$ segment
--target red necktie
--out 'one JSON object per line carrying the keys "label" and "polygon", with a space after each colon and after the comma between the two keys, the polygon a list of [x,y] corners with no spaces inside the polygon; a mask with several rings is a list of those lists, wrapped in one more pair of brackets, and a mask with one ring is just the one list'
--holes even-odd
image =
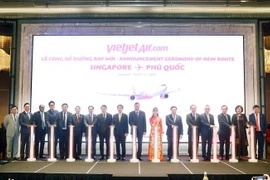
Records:
{"label": "red necktie", "polygon": [[256,114],[256,131],[259,131],[260,130],[259,123],[258,114]]}

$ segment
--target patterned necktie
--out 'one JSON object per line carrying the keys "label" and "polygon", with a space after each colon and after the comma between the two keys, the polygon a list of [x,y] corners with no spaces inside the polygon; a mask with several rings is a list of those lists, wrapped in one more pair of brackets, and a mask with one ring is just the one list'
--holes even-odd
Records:
{"label": "patterned necktie", "polygon": [[13,115],[14,120],[16,123],[16,115]]}
{"label": "patterned necktie", "polygon": [[90,124],[92,124],[93,118],[92,119],[92,114],[89,114],[90,118]]}
{"label": "patterned necktie", "polygon": [[120,114],[119,112],[118,117],[119,122],[121,122],[121,112]]}
{"label": "patterned necktie", "polygon": [[208,113],[207,117],[209,124],[210,122],[210,117]]}

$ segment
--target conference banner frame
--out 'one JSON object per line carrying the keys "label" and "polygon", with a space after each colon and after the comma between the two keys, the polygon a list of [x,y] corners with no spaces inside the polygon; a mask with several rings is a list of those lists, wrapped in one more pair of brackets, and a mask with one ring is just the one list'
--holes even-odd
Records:
{"label": "conference banner frame", "polygon": [[244,37],[244,62],[245,104],[243,104],[247,113],[251,112],[251,109],[254,104],[260,104],[259,70],[257,60],[257,39],[256,35],[257,27],[256,21],[244,21],[240,23],[239,21],[226,21],[217,23],[216,21],[202,22],[191,22],[175,20],[155,20],[125,20],[123,21],[114,19],[110,21],[98,20],[94,20],[90,22],[86,20],[77,20],[78,23],[71,23],[67,20],[62,21],[58,20],[38,21],[19,21],[18,26],[18,37],[21,41],[17,44],[21,46],[20,47],[17,59],[19,70],[19,76],[16,82],[17,92],[16,100],[19,107],[19,111],[22,111],[24,102],[31,102],[32,76],[32,54],[33,36],[40,35],[44,36],[49,35],[53,36],[66,35],[74,36],[109,35],[130,35],[151,36],[178,35],[180,36],[187,35],[191,36],[196,35],[207,36],[218,35],[216,36],[240,35]]}

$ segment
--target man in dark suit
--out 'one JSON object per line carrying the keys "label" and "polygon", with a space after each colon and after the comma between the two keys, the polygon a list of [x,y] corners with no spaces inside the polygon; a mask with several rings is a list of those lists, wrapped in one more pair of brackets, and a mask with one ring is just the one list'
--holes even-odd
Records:
{"label": "man in dark suit", "polygon": [[177,156],[179,153],[179,140],[182,139],[183,133],[183,127],[182,120],[181,116],[180,116],[176,114],[177,110],[177,108],[176,106],[173,106],[169,109],[171,110],[171,114],[166,116],[166,118],[167,132],[166,132],[168,144],[168,156],[167,160],[170,161],[172,157],[173,149],[173,129],[174,127],[178,127],[177,140]]}
{"label": "man in dark suit", "polygon": [[[142,147],[143,135],[147,134],[146,133],[146,119],[145,112],[141,111],[140,110],[140,105],[137,101],[134,105],[134,108],[135,110],[129,113],[129,123],[132,129],[132,126],[137,126],[137,132],[138,146],[137,157],[140,161],[144,161],[143,160],[141,157]],[[133,133],[135,132],[130,131]]]}
{"label": "man in dark suit", "polygon": [[[23,112],[19,114],[19,123],[21,126],[21,131],[20,129],[21,135],[21,147],[20,152],[21,156],[21,160],[25,160],[29,157],[30,135],[30,131],[31,123],[32,113],[30,111],[30,105],[29,103],[25,103],[24,106],[24,110]],[[26,148],[26,152],[25,150]]]}
{"label": "man in dark suit", "polygon": [[[49,115],[48,113],[44,112],[45,107],[44,105],[40,105],[39,107],[39,111],[35,112],[31,120],[32,124],[36,125],[35,126],[35,152],[35,157],[38,158],[45,158],[43,155],[44,151],[45,137],[47,133],[46,121],[48,121]],[[40,151],[38,151],[39,147],[39,142],[40,144]]]}
{"label": "man in dark suit", "polygon": [[[114,133],[116,144],[117,160],[121,160],[119,159],[125,160],[126,150],[126,145],[125,147],[126,141],[126,137],[128,134],[128,117],[126,114],[122,113],[123,109],[123,104],[122,106],[121,104],[117,106],[118,113],[113,116],[112,124],[115,126]],[[120,154],[120,145],[121,143],[122,154]]]}
{"label": "man in dark suit", "polygon": [[49,144],[48,146],[50,150],[50,138],[51,134],[50,129],[51,126],[55,126],[54,133],[54,143],[55,141],[54,148],[55,158],[59,158],[57,156],[57,146],[59,138],[59,132],[57,127],[56,129],[56,120],[59,112],[56,110],[55,109],[55,103],[54,101],[50,101],[48,104],[49,106],[49,110],[47,112],[49,116],[47,121],[46,122],[48,129],[48,141],[49,139],[48,144]]}
{"label": "man in dark suit", "polygon": [[[213,134],[212,129],[215,125],[214,121],[214,117],[211,113],[210,115],[210,106],[208,105],[206,105],[204,109],[205,111],[205,113],[201,114],[200,117],[200,126],[202,141],[202,156],[204,161],[209,161],[210,159],[211,154],[212,140],[212,136]],[[206,153],[206,144],[208,144],[207,151]]]}
{"label": "man in dark suit", "polygon": [[258,105],[254,105],[253,108],[253,113],[249,115],[249,120],[251,125],[255,126],[255,131],[256,139],[255,148],[257,143],[258,143],[258,151],[257,153],[258,157],[257,157],[260,161],[263,157],[263,155],[264,141],[266,136],[267,128],[267,124],[266,119],[264,114],[260,113],[260,108]]}
{"label": "man in dark suit", "polygon": [[88,110],[89,114],[86,115],[84,119],[84,123],[86,127],[85,133],[86,135],[86,147],[88,147],[88,126],[92,126],[92,153],[91,155],[93,159],[96,159],[96,143],[98,128],[97,121],[97,117],[95,113],[94,115],[94,107],[90,105],[88,108]]}
{"label": "man in dark suit", "polygon": [[199,133],[198,131],[199,121],[199,114],[196,113],[197,108],[194,104],[190,106],[191,113],[187,114],[186,121],[186,122],[188,126],[188,150],[189,158],[191,159],[193,155],[193,128],[194,126],[197,127],[196,142],[196,148],[198,152]]}
{"label": "man in dark suit", "polygon": [[[14,159],[15,160],[17,159],[18,147],[18,146],[19,126],[17,113],[18,109],[17,106],[13,105],[11,108],[11,113],[5,116],[4,121],[4,126],[5,127],[6,131],[6,137],[7,149],[6,147],[7,152],[7,156],[8,160]],[[3,153],[6,151],[4,150],[6,149],[3,149]],[[3,143],[6,142],[3,139]],[[5,132],[2,131],[2,134],[3,133]],[[3,128],[2,130],[4,130],[5,129]],[[3,147],[4,148],[4,144],[3,145]],[[4,138],[4,134],[3,135]],[[4,154],[3,155],[4,157]]]}
{"label": "man in dark suit", "polygon": [[59,113],[58,113],[56,121],[57,122],[57,126],[59,133],[59,141],[60,159],[62,160],[66,158],[68,158],[68,154],[69,136],[69,125],[71,125],[72,118],[72,114],[66,110],[68,109],[68,103],[63,103],[62,106],[62,111]]}
{"label": "man in dark suit", "polygon": [[220,149],[219,155],[220,153],[220,160],[223,160],[224,154],[224,142],[225,144],[225,149],[226,155],[225,155],[226,160],[229,160],[230,141],[231,128],[231,124],[232,124],[230,115],[227,114],[228,107],[225,105],[224,105],[221,107],[222,113],[218,115],[219,129],[218,133],[219,135],[220,147],[219,151]]}
{"label": "man in dark suit", "polygon": [[105,139],[106,149],[106,159],[108,159],[109,155],[109,147],[110,129],[110,125],[112,125],[112,115],[108,113],[107,112],[107,107],[106,105],[102,105],[101,108],[102,113],[98,115],[97,116],[98,131],[100,143],[100,160],[104,160],[104,141]]}
{"label": "man in dark suit", "polygon": [[72,124],[74,127],[74,145],[73,143],[74,155],[75,159],[80,160],[81,160],[81,156],[80,158],[81,152],[82,136],[84,129],[84,116],[80,114],[80,110],[81,110],[80,106],[76,106],[75,109],[75,114],[73,116],[71,125]]}

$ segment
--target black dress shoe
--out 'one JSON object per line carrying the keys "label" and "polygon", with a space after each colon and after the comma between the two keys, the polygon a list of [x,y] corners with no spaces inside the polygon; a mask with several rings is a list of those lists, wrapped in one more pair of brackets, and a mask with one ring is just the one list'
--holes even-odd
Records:
{"label": "black dress shoe", "polygon": [[223,160],[223,157],[220,157],[219,160]]}
{"label": "black dress shoe", "polygon": [[171,158],[167,158],[167,161],[171,161]]}
{"label": "black dress shoe", "polygon": [[76,156],[76,160],[80,160],[82,159],[78,156],[77,158]]}
{"label": "black dress shoe", "polygon": [[119,158],[118,156],[116,160],[120,160],[120,156]]}
{"label": "black dress shoe", "polygon": [[95,160],[97,158],[95,156],[91,156],[93,157],[91,158]]}
{"label": "black dress shoe", "polygon": [[229,160],[229,157],[227,155],[225,159],[228,160]]}
{"label": "black dress shoe", "polygon": [[126,160],[125,157],[122,157],[122,161],[125,161]]}
{"label": "black dress shoe", "polygon": [[104,160],[104,157],[102,157],[98,160]]}
{"label": "black dress shoe", "polygon": [[143,159],[141,158],[137,158],[140,160],[138,161],[143,161]]}
{"label": "black dress shoe", "polygon": [[39,156],[40,159],[45,159],[47,157],[43,156]]}

